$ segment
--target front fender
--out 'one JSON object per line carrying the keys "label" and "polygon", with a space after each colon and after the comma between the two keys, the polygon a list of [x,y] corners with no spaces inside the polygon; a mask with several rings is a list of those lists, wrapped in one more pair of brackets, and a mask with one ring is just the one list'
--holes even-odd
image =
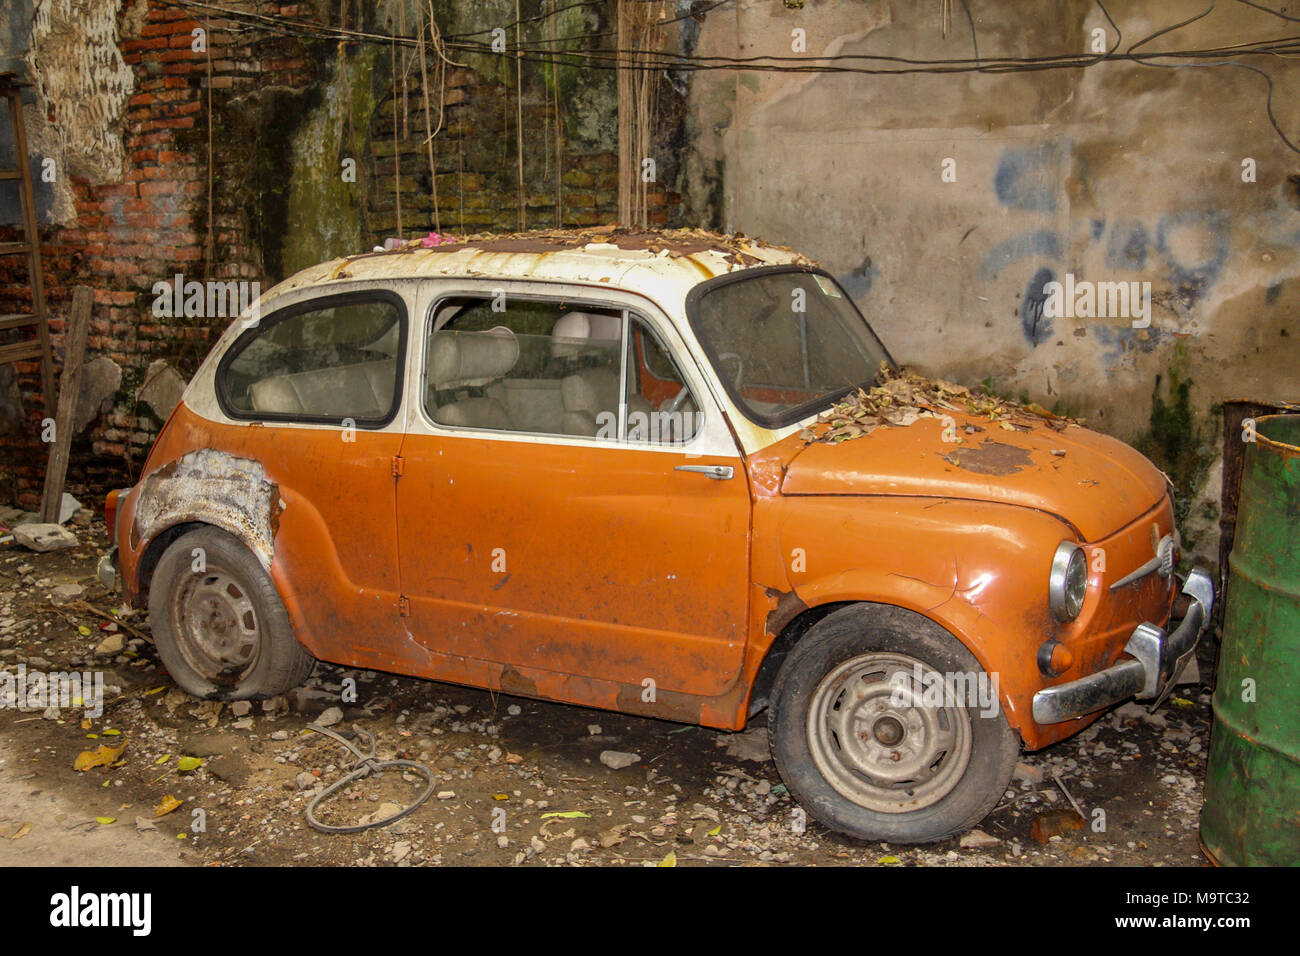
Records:
{"label": "front fender", "polygon": [[1032,719],[1032,695],[1044,685],[1037,661],[1038,648],[1061,628],[1048,608],[1046,587],[1052,554],[1061,540],[1074,537],[1066,523],[1048,513],[1011,505],[942,498],[898,497],[790,496],[763,501],[764,519],[771,523],[766,539],[777,541],[783,567],[768,567],[767,575],[782,574],[785,584],[776,589],[793,592],[808,608],[840,602],[868,601],[906,608],[937,622],[963,643],[989,675],[996,675],[1005,717],[1030,747],[1042,746],[1046,738],[1067,736],[1060,728],[1041,728]]}

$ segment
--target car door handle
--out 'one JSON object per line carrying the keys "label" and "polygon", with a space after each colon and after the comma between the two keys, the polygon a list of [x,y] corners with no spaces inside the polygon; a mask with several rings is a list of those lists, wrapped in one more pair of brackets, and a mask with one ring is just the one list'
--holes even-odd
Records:
{"label": "car door handle", "polygon": [[733,478],[734,470],[732,466],[714,465],[680,465],[675,467],[675,470],[680,471],[700,473],[716,480],[727,480]]}

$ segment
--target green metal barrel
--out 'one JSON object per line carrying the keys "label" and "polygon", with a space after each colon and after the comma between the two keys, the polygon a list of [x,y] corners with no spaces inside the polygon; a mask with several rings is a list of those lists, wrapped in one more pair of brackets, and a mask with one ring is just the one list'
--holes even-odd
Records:
{"label": "green metal barrel", "polygon": [[1273,415],[1256,419],[1256,441],[1246,443],[1236,534],[1230,557],[1223,632],[1213,704],[1214,715],[1200,832],[1203,847],[1215,862],[1227,865],[1300,865],[1300,415]]}

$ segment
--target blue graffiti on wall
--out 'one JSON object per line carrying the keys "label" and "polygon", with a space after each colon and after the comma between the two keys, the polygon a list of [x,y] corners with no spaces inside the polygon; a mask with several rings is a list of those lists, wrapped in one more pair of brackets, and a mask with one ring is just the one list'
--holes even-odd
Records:
{"label": "blue graffiti on wall", "polygon": [[1070,149],[1067,143],[1053,142],[1047,144],[1009,149],[1002,154],[994,178],[994,189],[1000,203],[1011,208],[1042,212],[1054,212],[1057,207],[1057,191],[1063,181],[1061,172]]}
{"label": "blue graffiti on wall", "polygon": [[1049,268],[1040,268],[1029,282],[1021,301],[1019,312],[1022,330],[1026,338],[1032,345],[1037,346],[1051,337],[1053,330],[1053,323],[1051,317],[1044,314],[1044,306],[1047,296],[1045,289],[1047,284],[1056,280],[1056,274]]}
{"label": "blue graffiti on wall", "polygon": [[1147,261],[1151,239],[1143,223],[1132,220],[1127,220],[1115,224],[1111,229],[1107,245],[1105,262],[1109,268],[1123,270],[1138,270],[1144,268]]}
{"label": "blue graffiti on wall", "polygon": [[1064,253],[1064,246],[1059,234],[1051,230],[1039,230],[1024,233],[999,243],[986,256],[982,264],[981,271],[986,279],[993,279],[1007,267],[1013,263],[1028,258],[1041,258],[1055,261],[1061,259]]}
{"label": "blue graffiti on wall", "polygon": [[[1217,279],[1227,261],[1229,250],[1227,219],[1222,213],[1186,210],[1163,217],[1157,227],[1156,248],[1170,266],[1169,281],[1181,306],[1189,309],[1204,296],[1205,292]],[[1182,261],[1173,247],[1175,244],[1204,252],[1204,257],[1191,262]]]}
{"label": "blue graffiti on wall", "polygon": [[874,264],[871,257],[867,255],[858,267],[837,276],[837,281],[846,291],[852,299],[859,300],[865,297],[871,290],[875,282],[880,277],[880,271]]}
{"label": "blue graffiti on wall", "polygon": [[[1104,217],[1090,217],[1076,239],[1071,241],[1056,229],[1045,227],[1042,216],[1030,216],[1038,223],[995,245],[984,257],[980,270],[985,280],[992,280],[1014,264],[1026,261],[1037,267],[1022,296],[1020,319],[1025,339],[1037,347],[1051,335],[1051,322],[1042,316],[1043,286],[1058,272],[1069,271],[1064,260],[1070,250],[1102,243],[1106,268],[1129,272],[1156,268],[1175,292],[1173,306],[1185,312],[1194,308],[1220,276],[1229,256],[1228,216],[1216,210],[1186,209],[1164,215],[1153,226],[1131,217],[1108,224]],[[1008,209],[1034,213],[1055,213],[1072,163],[1073,145],[1064,139],[1042,144],[1008,148],[1000,157],[991,185],[999,203]]]}

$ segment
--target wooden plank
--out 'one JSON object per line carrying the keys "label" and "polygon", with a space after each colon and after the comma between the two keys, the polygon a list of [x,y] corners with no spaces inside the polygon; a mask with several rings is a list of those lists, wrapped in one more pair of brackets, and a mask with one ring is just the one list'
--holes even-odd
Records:
{"label": "wooden plank", "polygon": [[0,345],[0,364],[39,359],[43,358],[43,351],[39,342],[35,340]]}
{"label": "wooden plank", "polygon": [[33,314],[6,314],[0,316],[0,330],[5,330],[22,327],[36,324],[39,320],[37,316]]}
{"label": "wooden plank", "polygon": [[60,379],[55,437],[46,471],[41,506],[42,522],[57,523],[73,435],[75,413],[82,368],[88,336],[93,296],[89,287],[80,284],[74,289],[71,316],[68,323],[65,358]]}
{"label": "wooden plank", "polygon": [[22,174],[20,182],[21,202],[24,226],[24,237],[28,246],[29,281],[31,288],[32,311],[38,316],[38,337],[42,350],[42,387],[46,416],[55,409],[55,385],[53,373],[53,362],[48,324],[38,221],[35,204],[30,162],[20,92],[12,88],[8,97],[11,127],[13,132],[15,164]]}
{"label": "wooden plank", "polygon": [[0,244],[0,255],[9,255],[29,252],[29,244],[26,242],[5,242]]}

